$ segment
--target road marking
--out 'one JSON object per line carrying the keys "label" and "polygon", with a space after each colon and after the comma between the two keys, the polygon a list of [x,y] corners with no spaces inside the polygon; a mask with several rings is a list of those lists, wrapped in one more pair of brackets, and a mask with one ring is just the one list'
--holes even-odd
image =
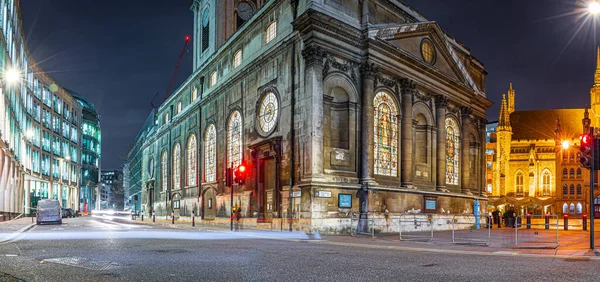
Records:
{"label": "road marking", "polygon": [[13,254],[5,254],[6,257],[15,257],[19,255]]}

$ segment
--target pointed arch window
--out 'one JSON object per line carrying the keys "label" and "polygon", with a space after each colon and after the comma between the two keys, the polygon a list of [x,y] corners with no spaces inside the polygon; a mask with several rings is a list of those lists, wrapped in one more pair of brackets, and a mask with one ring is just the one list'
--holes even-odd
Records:
{"label": "pointed arch window", "polygon": [[168,175],[167,177],[168,171],[168,155],[166,150],[164,151],[163,151],[161,159],[161,168],[162,172],[161,173],[162,185],[162,189],[163,191],[167,191],[168,179]]}
{"label": "pointed arch window", "polygon": [[187,184],[190,186],[195,186],[197,183],[197,144],[195,135],[192,134],[188,139],[187,150]]}
{"label": "pointed arch window", "polygon": [[570,195],[575,195],[575,187],[572,183],[570,186],[569,192],[570,190]]}
{"label": "pointed arch window", "polygon": [[577,168],[577,178],[581,178],[582,177],[582,173],[581,168]]}
{"label": "pointed arch window", "polygon": [[577,203],[576,208],[576,212],[577,214],[581,214],[582,212],[582,205],[581,203]]}
{"label": "pointed arch window", "polygon": [[563,178],[568,178],[568,170],[569,169],[565,168],[563,170]]}
{"label": "pointed arch window", "polygon": [[520,172],[518,172],[515,179],[516,195],[518,196],[522,196],[523,194],[523,174]]}
{"label": "pointed arch window", "polygon": [[582,195],[582,188],[581,184],[578,184],[577,187],[577,191],[576,189],[577,195]]}
{"label": "pointed arch window", "polygon": [[567,203],[564,203],[563,206],[563,214],[567,214],[568,212],[568,207]]}
{"label": "pointed arch window", "polygon": [[[459,165],[460,151],[460,133],[457,122],[451,118],[446,118],[445,122],[446,132],[446,184],[453,185],[459,185],[459,173],[460,169]],[[522,174],[521,177],[522,180]]]}
{"label": "pointed arch window", "polygon": [[543,174],[542,179],[542,192],[543,196],[550,196],[550,187],[551,175],[549,171],[545,171]]}
{"label": "pointed arch window", "polygon": [[575,207],[574,203],[571,203],[570,206],[570,213],[575,213]]}
{"label": "pointed arch window", "polygon": [[568,186],[567,184],[563,184],[563,195],[568,195]]}
{"label": "pointed arch window", "polygon": [[207,129],[205,137],[205,182],[212,182],[216,181],[216,129],[214,124],[211,124]]}
{"label": "pointed arch window", "polygon": [[570,171],[570,178],[575,178],[575,172],[574,168],[571,168]]}
{"label": "pointed arch window", "polygon": [[241,164],[242,156],[242,120],[240,112],[237,110],[231,113],[228,124],[228,168],[233,162],[233,168],[235,168]]}
{"label": "pointed arch window", "polygon": [[398,176],[398,109],[396,104],[391,95],[386,92],[378,92],[374,99],[374,170],[374,174],[389,176]]}
{"label": "pointed arch window", "polygon": [[181,147],[179,143],[175,145],[173,152],[173,190],[177,190],[181,189],[181,167],[180,169],[181,161]]}

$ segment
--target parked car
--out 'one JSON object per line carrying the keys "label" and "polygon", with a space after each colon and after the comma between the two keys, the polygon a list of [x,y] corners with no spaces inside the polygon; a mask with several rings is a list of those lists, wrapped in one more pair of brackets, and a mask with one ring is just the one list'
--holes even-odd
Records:
{"label": "parked car", "polygon": [[62,218],[70,218],[75,217],[75,214],[73,210],[74,209],[68,208],[64,209],[62,209]]}
{"label": "parked car", "polygon": [[38,201],[36,219],[38,225],[42,223],[48,222],[52,222],[62,224],[61,209],[59,201],[55,199],[43,199]]}

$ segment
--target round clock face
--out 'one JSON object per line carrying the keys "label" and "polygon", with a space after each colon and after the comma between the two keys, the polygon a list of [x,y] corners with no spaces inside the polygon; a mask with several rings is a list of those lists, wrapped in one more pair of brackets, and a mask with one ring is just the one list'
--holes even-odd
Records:
{"label": "round clock face", "polygon": [[208,25],[209,21],[209,13],[208,8],[204,10],[203,14],[202,23],[203,27],[206,27]]}
{"label": "round clock face", "polygon": [[259,106],[258,113],[258,123],[260,131],[265,135],[269,134],[274,128],[278,118],[279,108],[278,100],[274,93],[268,92],[261,101]]}
{"label": "round clock face", "polygon": [[237,12],[240,18],[245,21],[249,20],[252,16],[253,16],[254,12],[252,8],[249,3],[243,2],[237,5]]}

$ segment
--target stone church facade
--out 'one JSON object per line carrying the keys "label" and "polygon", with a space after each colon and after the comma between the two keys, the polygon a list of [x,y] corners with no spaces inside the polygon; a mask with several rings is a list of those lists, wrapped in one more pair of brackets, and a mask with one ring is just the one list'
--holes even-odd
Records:
{"label": "stone church facade", "polygon": [[[485,111],[492,104],[485,96],[485,71],[481,62],[471,55],[469,49],[402,1],[377,0],[347,1],[323,0],[237,1],[195,0],[191,8],[195,16],[193,41],[194,73],[152,114],[155,123],[140,132],[137,146],[142,153],[142,199],[144,213],[185,218],[193,212],[205,222],[229,218],[232,204],[240,209],[245,221],[254,224],[276,226],[290,216],[296,220],[296,228],[308,230],[344,231],[352,212],[367,211],[378,216],[386,210],[393,214],[414,210],[422,212],[473,212],[473,201],[479,198],[485,213]],[[225,187],[225,170],[242,162],[250,166],[250,176],[244,186]]]}

